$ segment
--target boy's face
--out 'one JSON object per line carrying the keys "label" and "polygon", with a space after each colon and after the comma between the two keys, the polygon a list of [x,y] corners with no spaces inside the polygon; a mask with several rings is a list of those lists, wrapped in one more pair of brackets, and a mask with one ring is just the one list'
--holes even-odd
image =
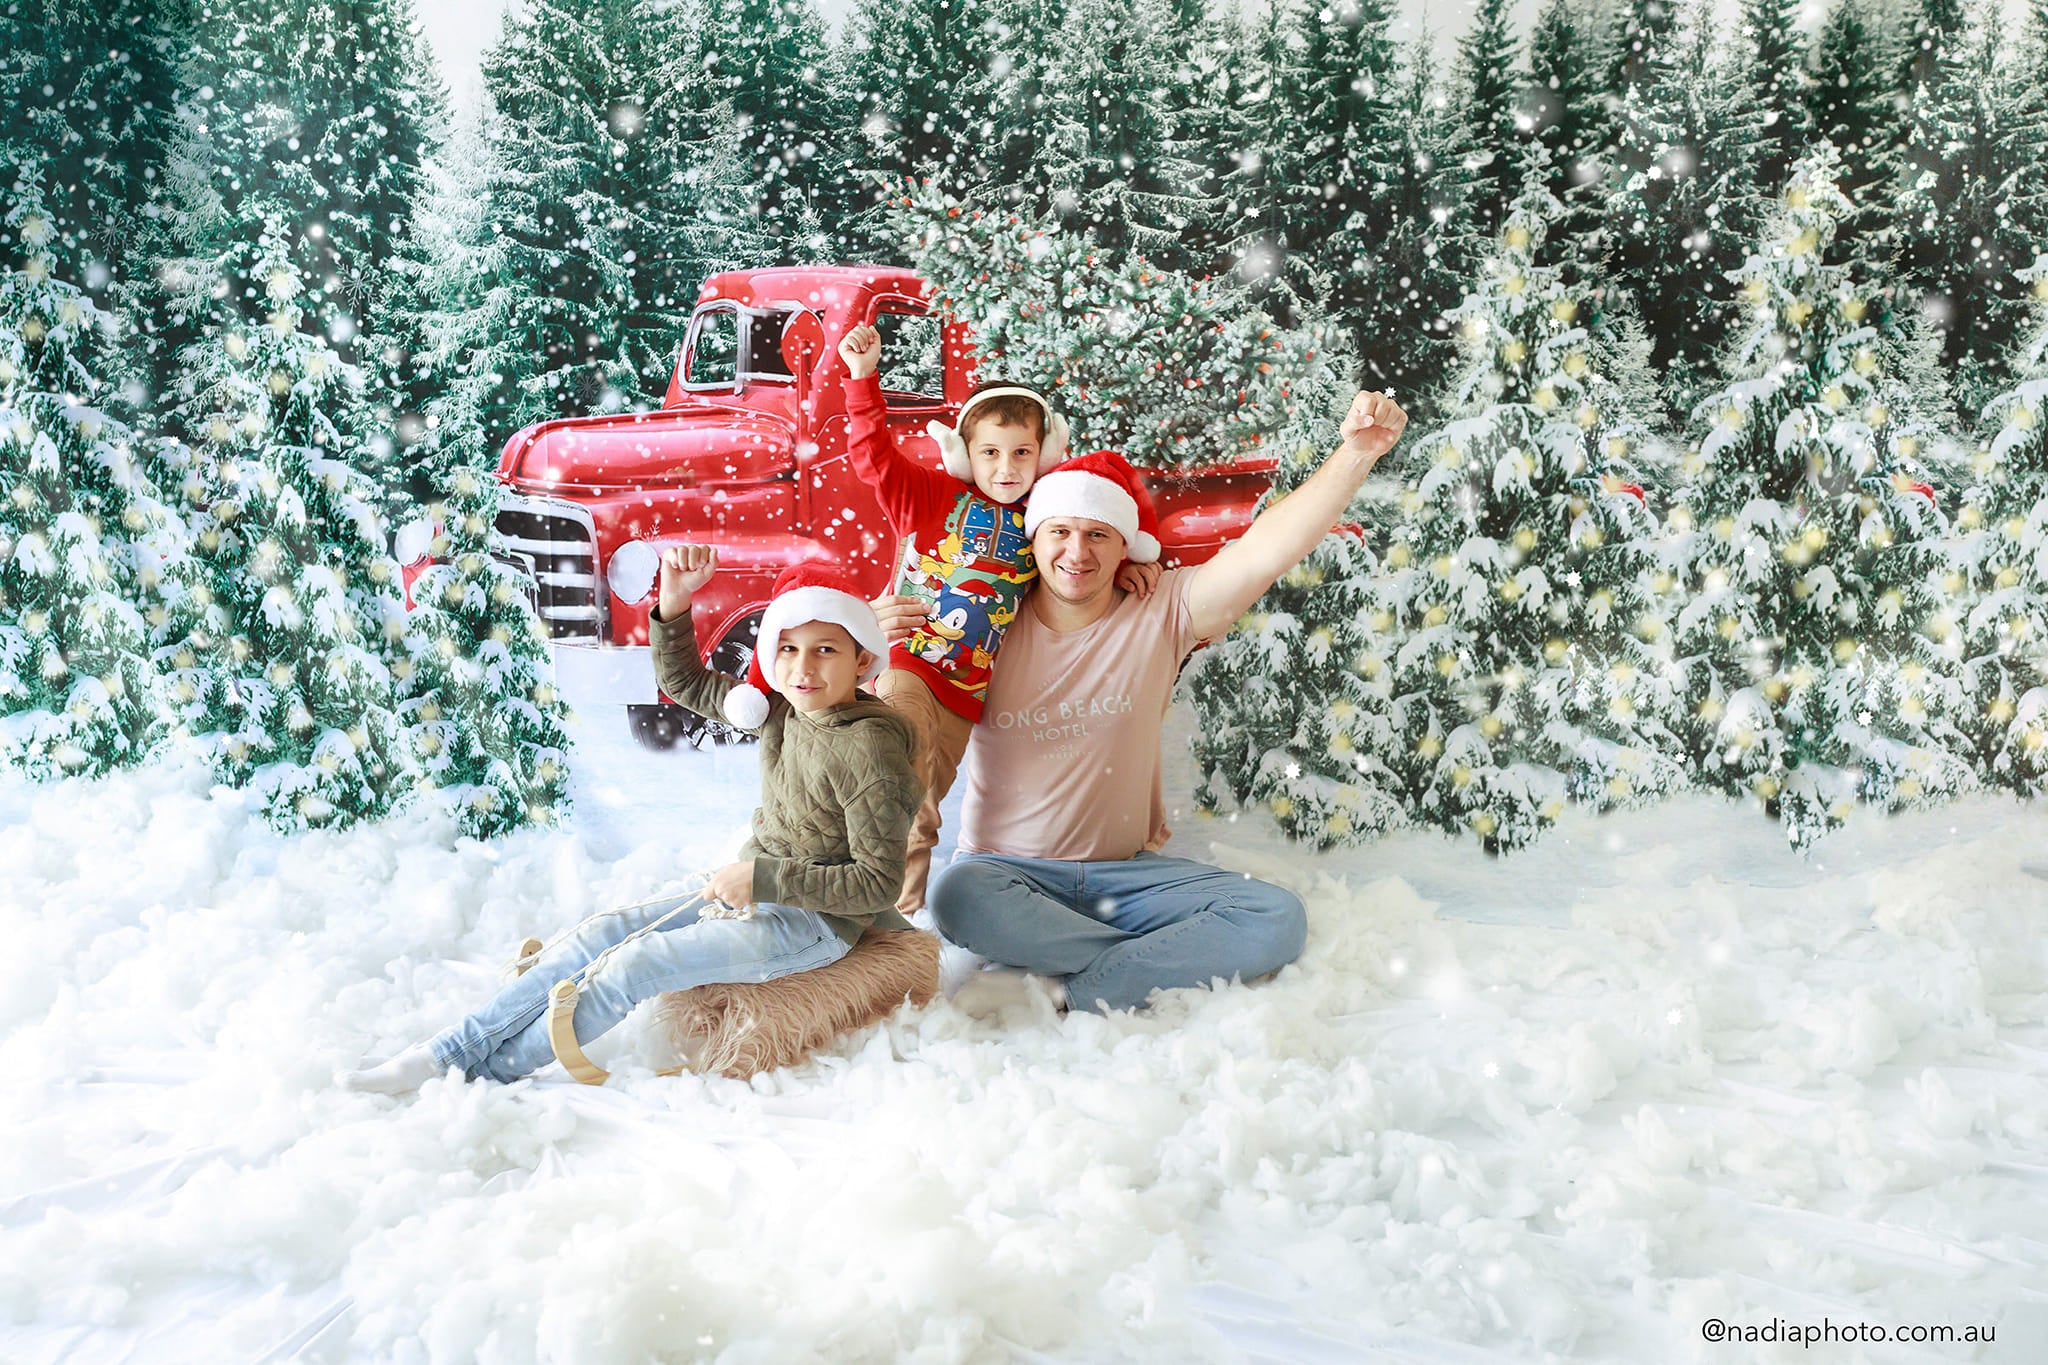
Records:
{"label": "boy's face", "polygon": [[1026,423],[997,422],[991,419],[971,420],[963,436],[968,448],[973,482],[982,494],[998,504],[1008,505],[1023,498],[1036,480],[1040,443],[1036,426]]}
{"label": "boy's face", "polygon": [[771,676],[777,688],[799,712],[814,713],[853,700],[860,677],[874,657],[859,647],[844,626],[814,621],[788,627],[779,636]]}

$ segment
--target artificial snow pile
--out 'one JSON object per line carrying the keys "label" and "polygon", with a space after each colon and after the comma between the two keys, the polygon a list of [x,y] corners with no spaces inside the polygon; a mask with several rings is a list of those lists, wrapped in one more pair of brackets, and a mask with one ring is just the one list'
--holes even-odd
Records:
{"label": "artificial snow pile", "polygon": [[[334,1072],[427,1035],[485,996],[518,941],[715,864],[738,843],[755,785],[752,749],[642,755],[612,712],[578,722],[581,763],[571,823],[486,844],[458,839],[446,814],[282,839],[196,766],[159,766],[90,783],[0,785],[0,935],[17,970],[0,1000],[10,1074],[0,1101],[0,1355],[9,1360],[816,1361],[2036,1359],[2048,1337],[2048,945],[2040,931],[2048,886],[2020,868],[2048,851],[2048,813],[1996,799],[1851,825],[1802,862],[1761,815],[1702,796],[1598,820],[1574,813],[1530,850],[1500,859],[1417,832],[1320,858],[1281,845],[1262,821],[1180,815],[1174,848],[1293,885],[1309,903],[1312,935],[1301,963],[1254,987],[1170,994],[1146,1015],[1060,1017],[1037,992],[977,1017],[944,999],[753,1084],[651,1074],[664,1057],[640,1018],[591,1050],[617,1079],[595,1090],[550,1071],[513,1087],[440,1080],[405,1102],[342,1092]],[[1996,1347],[1718,1347],[1700,1341],[1702,1319],[1772,1319],[1996,1327]]]}

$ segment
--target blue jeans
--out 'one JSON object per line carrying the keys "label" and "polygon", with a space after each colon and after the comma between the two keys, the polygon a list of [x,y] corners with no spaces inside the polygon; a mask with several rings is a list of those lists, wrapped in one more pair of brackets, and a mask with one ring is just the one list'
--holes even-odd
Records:
{"label": "blue jeans", "polygon": [[542,951],[532,966],[479,1009],[433,1039],[430,1046],[442,1068],[459,1067],[469,1079],[518,1080],[555,1060],[545,1019],[550,989],[561,979],[575,977],[580,983],[573,1028],[578,1042],[586,1044],[621,1022],[639,1003],[655,995],[716,982],[756,983],[831,964],[849,951],[846,942],[816,913],[791,906],[758,904],[749,919],[699,919],[706,899],[694,892],[591,915]]}
{"label": "blue jeans", "polygon": [[1299,957],[1306,938],[1306,914],[1300,899],[1282,888],[1194,861],[1141,852],[1128,860],[1080,862],[981,854],[959,856],[933,880],[926,899],[943,937],[982,957],[1063,979],[1070,1007],[1093,1010],[1137,1008],[1157,989],[1203,985],[1216,978],[1247,978],[1276,970]]}

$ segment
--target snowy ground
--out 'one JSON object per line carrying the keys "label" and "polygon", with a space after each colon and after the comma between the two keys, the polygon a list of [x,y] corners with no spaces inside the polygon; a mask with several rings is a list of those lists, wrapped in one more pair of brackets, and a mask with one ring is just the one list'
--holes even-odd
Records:
{"label": "snowy ground", "polygon": [[[403,1103],[340,1091],[333,1073],[428,1034],[484,995],[516,942],[721,860],[740,839],[754,786],[752,749],[643,755],[603,711],[583,718],[575,823],[485,848],[427,823],[281,842],[187,768],[48,790],[0,784],[0,943],[15,966],[0,999],[0,1361],[49,1361],[932,1361],[2043,1361],[2048,1348],[2048,885],[2020,868],[2048,855],[2048,810],[1983,799],[1939,813],[1853,827],[1801,863],[1764,819],[1702,799],[1567,829],[1530,852],[1500,861],[1426,835],[1321,859],[1284,846],[1261,820],[1180,819],[1174,849],[1289,883],[1309,901],[1312,935],[1301,963],[1257,987],[1178,993],[1141,1017],[1057,1016],[1038,999],[986,1020],[941,1001],[756,1084],[653,1077],[654,1039],[636,1020],[591,1051],[621,1071],[604,1090],[548,1075],[511,1088],[440,1081]],[[1706,1343],[1706,1318],[1741,1326],[1996,1329],[1996,1346]]]}

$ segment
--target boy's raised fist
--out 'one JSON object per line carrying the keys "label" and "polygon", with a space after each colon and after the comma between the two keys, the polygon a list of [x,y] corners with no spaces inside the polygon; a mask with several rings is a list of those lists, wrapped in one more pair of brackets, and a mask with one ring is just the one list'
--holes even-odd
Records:
{"label": "boy's raised fist", "polygon": [[864,379],[877,371],[881,352],[881,339],[878,330],[870,325],[862,324],[849,329],[840,340],[838,350],[852,377],[856,379]]}
{"label": "boy's raised fist", "polygon": [[[684,604],[711,581],[717,569],[717,552],[714,546],[703,545],[678,545],[667,547],[662,553],[660,571],[660,592],[663,603],[678,602]],[[670,613],[664,608],[663,614],[666,618]]]}

